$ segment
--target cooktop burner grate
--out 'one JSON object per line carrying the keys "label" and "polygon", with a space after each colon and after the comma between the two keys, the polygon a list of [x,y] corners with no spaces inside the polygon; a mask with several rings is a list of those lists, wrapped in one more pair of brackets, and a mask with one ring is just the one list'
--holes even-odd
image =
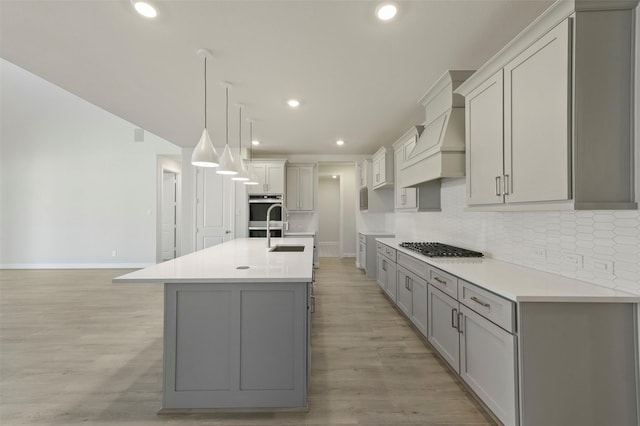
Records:
{"label": "cooktop burner grate", "polygon": [[440,243],[430,242],[403,242],[399,246],[417,252],[428,257],[483,257],[483,253],[465,249]]}

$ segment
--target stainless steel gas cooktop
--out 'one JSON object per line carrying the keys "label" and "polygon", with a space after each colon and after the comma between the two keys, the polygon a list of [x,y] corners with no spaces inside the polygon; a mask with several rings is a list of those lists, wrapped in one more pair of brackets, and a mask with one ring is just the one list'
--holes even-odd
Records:
{"label": "stainless steel gas cooktop", "polygon": [[399,246],[414,251],[428,257],[483,257],[483,253],[435,242],[403,242]]}

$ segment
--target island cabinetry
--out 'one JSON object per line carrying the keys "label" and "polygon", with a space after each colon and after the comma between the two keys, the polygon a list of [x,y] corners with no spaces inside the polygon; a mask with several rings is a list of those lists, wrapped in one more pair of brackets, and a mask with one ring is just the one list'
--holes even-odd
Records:
{"label": "island cabinetry", "polygon": [[249,194],[285,194],[285,160],[260,160],[260,161],[251,161],[251,167],[258,181],[259,185],[249,185],[248,188]]}
{"label": "island cabinetry", "polygon": [[304,212],[310,212],[314,211],[315,165],[288,165],[286,168],[286,206],[288,211],[293,212],[297,211]]}
{"label": "island cabinetry", "polygon": [[455,90],[465,97],[466,134],[467,204],[473,210],[636,209],[637,205],[634,198],[633,141],[634,9],[639,1],[558,1]]}
{"label": "island cabinetry", "polygon": [[373,188],[376,189],[392,186],[394,182],[394,169],[393,165],[394,161],[393,150],[388,147],[382,147],[372,156],[372,170]]}
{"label": "island cabinetry", "polygon": [[163,409],[180,408],[209,408],[306,407],[309,340],[307,335],[309,296],[307,283],[206,283],[187,284],[165,284],[164,383]]}
{"label": "island cabinetry", "polygon": [[376,245],[377,249],[377,282],[379,286],[387,295],[392,301],[396,302],[397,298],[397,275],[396,250],[377,241]]}
{"label": "island cabinetry", "polygon": [[[451,281],[448,274],[436,270],[430,277],[428,292],[428,311],[429,315],[427,339],[447,362],[505,425],[518,425],[517,411],[518,403],[517,376],[517,343],[512,320],[514,312],[513,303],[483,290],[478,287],[460,280]],[[468,303],[484,314],[482,315],[464,304]],[[493,323],[489,319],[497,320],[506,330]],[[457,290],[452,290],[452,284],[457,286]]]}

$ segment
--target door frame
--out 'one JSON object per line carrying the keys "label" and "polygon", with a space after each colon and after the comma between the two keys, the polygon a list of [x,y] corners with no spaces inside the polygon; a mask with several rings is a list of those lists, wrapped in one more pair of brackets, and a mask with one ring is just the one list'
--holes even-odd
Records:
{"label": "door frame", "polygon": [[156,179],[157,181],[156,190],[156,263],[162,262],[162,215],[163,179],[164,171],[176,174],[176,218],[175,253],[176,257],[181,256],[181,236],[182,232],[181,228],[182,220],[182,173],[181,160],[180,156],[168,156],[158,155],[157,160]]}

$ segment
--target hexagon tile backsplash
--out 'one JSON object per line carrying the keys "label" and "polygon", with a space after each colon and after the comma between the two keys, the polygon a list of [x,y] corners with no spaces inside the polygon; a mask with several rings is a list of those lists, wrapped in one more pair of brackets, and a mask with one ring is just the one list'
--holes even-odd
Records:
{"label": "hexagon tile backsplash", "polygon": [[395,213],[396,238],[409,241],[437,241],[481,251],[487,256],[578,279],[595,284],[640,295],[640,211],[523,212],[465,212],[466,185],[464,179],[450,179],[442,181],[442,212]]}

